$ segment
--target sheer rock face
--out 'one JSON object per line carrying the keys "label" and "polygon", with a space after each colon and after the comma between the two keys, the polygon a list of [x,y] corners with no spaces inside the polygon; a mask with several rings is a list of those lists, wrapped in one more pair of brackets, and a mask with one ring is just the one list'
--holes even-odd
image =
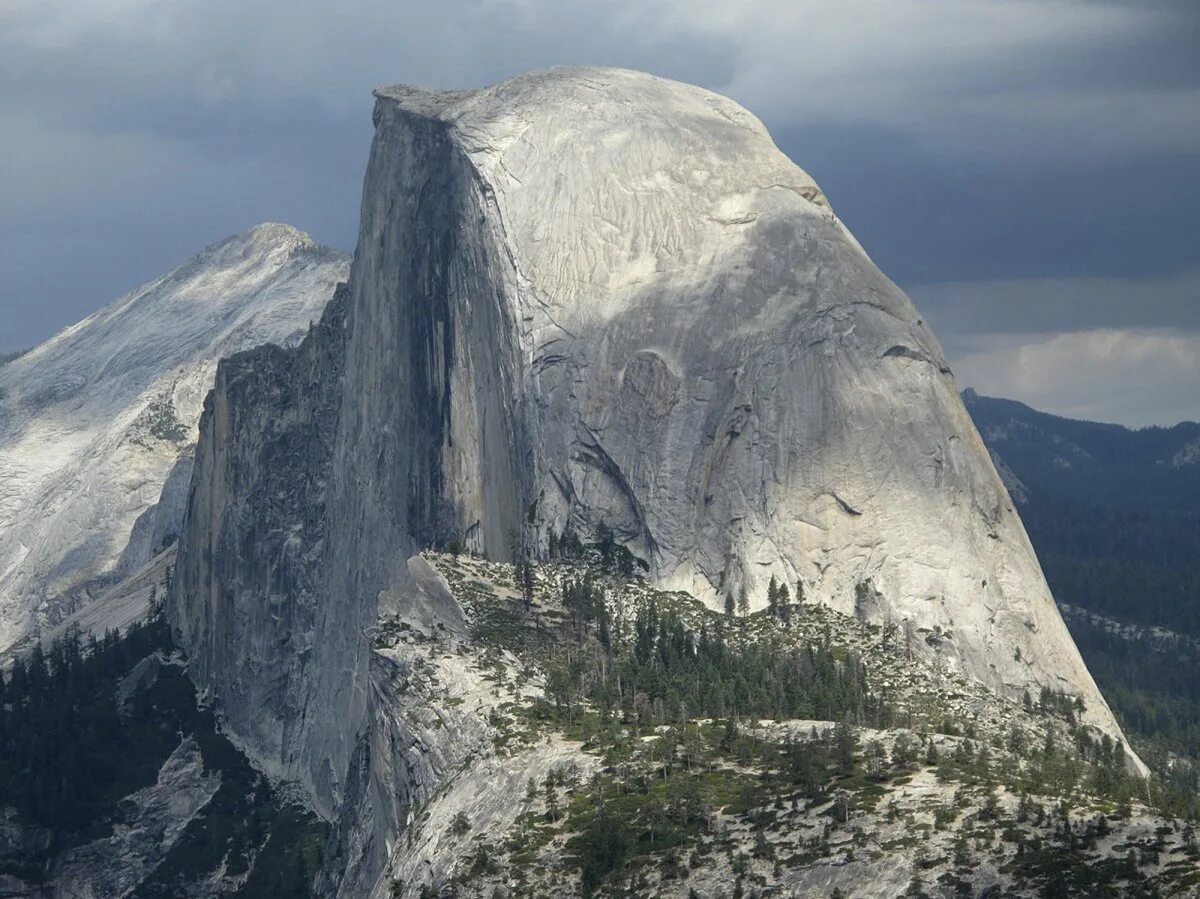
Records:
{"label": "sheer rock face", "polygon": [[563,69],[527,75],[472,94],[393,87],[377,91],[375,138],[365,184],[359,242],[346,293],[298,352],[267,351],[223,364],[204,415],[171,615],[196,666],[193,674],[220,702],[232,731],[260,763],[306,786],[317,808],[331,818],[340,804],[357,742],[373,723],[367,640],[383,592],[405,588],[413,548],[457,535],[498,559],[520,540],[541,547],[568,523],[585,534],[606,521],[663,586],[687,589],[713,603],[742,588],[761,607],[771,575],[840,610],[909,626],[917,646],[993,686],[1019,691],[1042,684],[1083,695],[1091,722],[1118,731],[1062,623],[1016,512],[960,399],[939,345],[905,295],[882,274],[835,216],[815,183],[776,148],[760,122],[730,101],[696,88],[616,69]]}
{"label": "sheer rock face", "polygon": [[[211,387],[218,358],[263,343],[294,344],[323,309],[338,281],[346,278],[350,259],[286,225],[263,224],[213,245],[169,273],[141,287],[0,368],[0,652],[49,629],[140,566],[176,532],[187,490],[186,461],[170,480],[167,475],[190,455],[203,400]],[[146,514],[162,498],[156,514]]]}
{"label": "sheer rock face", "polygon": [[179,543],[174,596],[168,599],[167,611],[176,642],[189,654],[189,674],[205,696],[218,699],[227,734],[261,768],[276,779],[304,782],[318,812],[331,816],[337,784],[362,717],[365,628],[375,622],[360,619],[361,600],[332,592],[327,538],[334,513],[327,501],[343,361],[341,341],[345,292],[340,285],[321,320],[294,352],[267,345],[222,360],[202,415],[190,496]]}

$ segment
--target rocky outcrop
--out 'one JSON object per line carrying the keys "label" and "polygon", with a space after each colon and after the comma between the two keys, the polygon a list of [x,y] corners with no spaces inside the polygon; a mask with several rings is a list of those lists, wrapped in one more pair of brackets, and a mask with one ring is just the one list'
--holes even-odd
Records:
{"label": "rocky outcrop", "polygon": [[1171,463],[1174,468],[1183,468],[1200,465],[1200,438],[1196,438],[1188,443],[1181,449],[1172,456]]}
{"label": "rocky outcrop", "polygon": [[[212,385],[217,359],[262,343],[293,344],[320,314],[336,283],[346,277],[348,259],[287,225],[264,224],[210,246],[196,257],[0,367],[0,652],[52,626],[146,563],[177,532],[189,479],[187,470],[202,402]],[[157,514],[145,514],[157,503]]]}
{"label": "rocky outcrop", "polygon": [[219,772],[206,772],[198,743],[188,736],[162,765],[156,783],[123,799],[123,819],[114,824],[112,834],[66,852],[56,863],[53,873],[54,895],[84,899],[128,895],[162,861],[188,825],[206,806],[218,790],[221,779]]}
{"label": "rocky outcrop", "polygon": [[194,447],[188,447],[171,468],[164,482],[158,502],[146,509],[135,521],[127,543],[115,567],[115,575],[123,578],[149,563],[153,558],[175,542],[178,536],[186,509],[194,460]]}
{"label": "rocky outcrop", "polygon": [[958,395],[940,347],[906,296],[880,272],[831,210],[818,186],[776,148],[760,122],[733,102],[696,88],[618,69],[562,69],[528,75],[470,94],[393,87],[378,91],[358,244],[348,287],[296,352],[266,348],[222,363],[204,412],[170,616],[198,684],[218,705],[240,746],[270,773],[298,782],[327,819],[368,792],[393,806],[370,840],[392,839],[403,821],[404,786],[383,777],[399,723],[377,714],[378,667],[367,644],[384,596],[392,606],[411,582],[407,561],[417,547],[456,539],[494,558],[508,558],[517,543],[544,549],[567,526],[588,534],[606,522],[663,587],[685,589],[713,604],[742,589],[761,607],[770,577],[802,586],[809,600],[938,633],[935,651],[948,666],[1008,694],[1042,684],[1082,695],[1090,722],[1115,734],[1118,730],[1062,623],[1019,518]]}
{"label": "rocky outcrop", "polygon": [[[37,872],[33,883],[0,873],[0,896],[27,899],[100,899],[129,895],[162,863],[187,828],[212,799],[221,785],[221,772],[206,769],[199,745],[191,736],[185,736],[160,767],[155,782],[120,799],[119,811],[103,830],[108,833],[50,856],[43,869],[36,865],[29,873]],[[27,859],[43,857],[55,844],[53,831],[22,823],[5,809],[0,809],[0,862],[8,869],[29,868]],[[152,670],[157,661],[153,656],[138,666],[141,673]],[[136,692],[138,686],[122,684],[122,689]]]}
{"label": "rocky outcrop", "polygon": [[[532,520],[532,538],[542,543],[569,524],[586,533],[605,520],[662,584],[711,598],[744,588],[760,606],[772,575],[843,611],[852,611],[858,585],[869,581],[880,596],[878,616],[938,627],[951,635],[943,650],[964,670],[997,687],[1043,682],[1082,692],[1099,719],[1108,715],[1061,622],[1016,512],[960,400],[940,348],[907,297],[882,275],[832,212],[816,184],[776,149],[760,122],[728,100],[693,88],[621,70],[556,70],[522,77],[469,96],[394,88],[378,92],[376,140],[353,279],[349,375],[368,404],[398,402],[363,376],[391,353],[387,342],[413,336],[404,317],[445,306],[440,344],[430,345],[402,372],[414,382],[444,385],[426,404],[443,422],[440,433],[415,434],[438,453],[422,508],[446,507],[458,530],[494,557],[508,550],[504,532]],[[414,241],[389,242],[405,202],[430,217],[430,204],[447,207],[453,228],[442,227],[444,259]],[[394,278],[414,267],[433,266],[444,298],[430,304],[423,283]],[[441,148],[432,167],[403,152],[416,135],[433,133]],[[358,418],[386,423],[386,407]],[[479,393],[480,372],[489,370],[489,396]],[[418,163],[422,190],[408,187]],[[381,472],[406,471],[384,460]]]}
{"label": "rocky outcrop", "polygon": [[176,549],[173,545],[152,558],[150,562],[121,581],[102,591],[95,599],[61,620],[58,624],[42,631],[40,637],[43,648],[49,650],[56,641],[74,633],[86,640],[90,635],[100,640],[110,631],[125,633],[135,624],[146,619],[153,609],[165,600],[169,579],[168,572],[172,570],[176,559]]}
{"label": "rocky outcrop", "polygon": [[176,594],[168,609],[176,643],[189,655],[189,673],[202,692],[218,701],[230,737],[273,778],[305,783],[315,808],[330,818],[362,721],[366,678],[365,629],[375,622],[361,595],[332,590],[329,537],[335,515],[327,501],[342,382],[345,291],[339,287],[322,318],[293,353],[269,344],[222,361],[202,416],[190,500],[184,521],[176,572]]}

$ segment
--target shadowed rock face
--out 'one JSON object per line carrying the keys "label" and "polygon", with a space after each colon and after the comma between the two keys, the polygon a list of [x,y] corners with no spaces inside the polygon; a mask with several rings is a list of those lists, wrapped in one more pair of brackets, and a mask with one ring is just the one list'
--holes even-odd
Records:
{"label": "shadowed rock face", "polygon": [[1083,695],[1091,722],[1118,731],[1061,621],[1017,514],[960,400],[939,345],[905,295],[880,272],[833,213],[815,183],[778,151],[761,124],[738,105],[700,89],[617,69],[563,69],[523,76],[477,93],[446,93],[399,87],[378,90],[359,240],[348,289],[298,351],[239,357],[222,367],[204,416],[171,613],[200,683],[221,703],[232,730],[261,764],[305,785],[323,814],[337,812],[357,742],[374,721],[365,629],[373,625],[381,592],[403,588],[413,549],[453,535],[499,559],[520,539],[541,547],[568,523],[586,533],[606,521],[663,586],[685,588],[712,602],[744,587],[759,607],[771,575],[842,611],[910,625],[919,646],[993,686],[1015,690],[1043,684]]}
{"label": "shadowed rock face", "polygon": [[265,223],[214,244],[169,273],[146,284],[0,368],[0,654],[46,632],[145,563],[175,537],[186,496],[191,452],[203,399],[212,386],[218,359],[266,342],[294,346],[313,319],[319,317],[337,282],[345,279],[350,259],[289,226]]}

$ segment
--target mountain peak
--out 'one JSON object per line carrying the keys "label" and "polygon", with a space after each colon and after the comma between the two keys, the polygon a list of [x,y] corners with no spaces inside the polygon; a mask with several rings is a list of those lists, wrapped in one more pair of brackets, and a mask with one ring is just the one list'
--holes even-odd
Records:
{"label": "mountain peak", "polygon": [[477,126],[487,118],[487,113],[501,108],[558,111],[568,115],[582,106],[620,111],[624,117],[662,119],[683,111],[700,114],[701,120],[715,114],[727,122],[767,136],[767,130],[760,120],[733,100],[697,86],[630,69],[600,66],[558,66],[523,73],[480,90],[445,90],[401,84],[380,87],[375,90],[376,97],[391,100],[416,115],[452,121],[469,118]]}
{"label": "mountain peak", "polygon": [[0,369],[0,523],[0,651],[55,620],[62,608],[85,600],[93,580],[110,572],[128,541],[134,521],[158,496],[167,474],[190,440],[219,358],[265,343],[294,344],[320,315],[335,286],[348,275],[349,257],[316,244],[308,235],[288,225],[267,222],[213,244],[174,269],[108,305]]}
{"label": "mountain peak", "polygon": [[[698,224],[747,224],[748,207],[764,197],[779,197],[778,204],[786,203],[789,196],[828,209],[828,203],[814,180],[776,147],[762,121],[734,101],[699,87],[627,69],[600,67],[559,67],[522,74],[478,91],[444,91],[401,85],[378,88],[375,118],[377,125],[390,113],[409,119],[437,121],[451,126],[448,135],[499,193],[508,194],[507,187],[524,184],[529,201],[554,213],[558,209],[547,195],[560,187],[582,191],[616,181],[628,184],[637,200],[623,202],[616,211],[661,209],[663,215]],[[557,171],[557,179],[535,179],[534,167]],[[687,235],[685,242],[696,243],[695,235]]]}
{"label": "mountain peak", "polygon": [[323,255],[339,252],[317,243],[310,235],[288,224],[272,222],[264,222],[209,245],[195,259],[209,261],[233,262],[239,259],[267,258],[280,253],[290,256],[301,254],[312,254]]}

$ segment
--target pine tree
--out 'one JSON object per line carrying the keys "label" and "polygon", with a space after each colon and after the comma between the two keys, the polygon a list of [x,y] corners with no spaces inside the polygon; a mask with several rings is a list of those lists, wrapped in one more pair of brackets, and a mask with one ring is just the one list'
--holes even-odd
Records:
{"label": "pine tree", "polygon": [[601,521],[597,528],[597,546],[599,550],[603,561],[606,566],[611,562],[612,556],[616,545],[614,532],[610,526],[605,522]]}
{"label": "pine tree", "polygon": [[17,697],[22,696],[28,692],[28,681],[25,663],[22,657],[18,656],[13,661],[9,677],[9,691],[13,697]]}
{"label": "pine tree", "polygon": [[29,685],[29,694],[35,696],[43,692],[49,680],[49,672],[41,642],[37,642],[30,653],[26,673]]}
{"label": "pine tree", "polygon": [[773,620],[777,620],[779,616],[778,606],[779,596],[779,589],[777,581],[774,575],[772,575],[768,586],[767,603],[768,613]]}
{"label": "pine tree", "polygon": [[735,617],[735,605],[736,601],[733,592],[727,592],[725,598],[724,610],[727,618],[731,619]]}
{"label": "pine tree", "polygon": [[855,729],[846,721],[839,721],[832,733],[834,756],[839,771],[844,774],[849,774],[853,772],[856,752],[858,745],[858,735]]}
{"label": "pine tree", "polygon": [[749,600],[745,585],[739,591],[737,602],[739,616],[746,617],[749,613]]}
{"label": "pine tree", "polygon": [[524,612],[529,612],[534,598],[535,576],[533,566],[528,557],[523,554],[517,565]]}
{"label": "pine tree", "polygon": [[786,583],[780,583],[777,595],[777,607],[779,620],[786,626],[790,624],[791,612],[790,608],[791,600],[788,587]]}
{"label": "pine tree", "polygon": [[547,816],[551,823],[557,823],[559,813],[558,798],[552,771],[547,777],[545,781],[545,796],[547,812]]}

